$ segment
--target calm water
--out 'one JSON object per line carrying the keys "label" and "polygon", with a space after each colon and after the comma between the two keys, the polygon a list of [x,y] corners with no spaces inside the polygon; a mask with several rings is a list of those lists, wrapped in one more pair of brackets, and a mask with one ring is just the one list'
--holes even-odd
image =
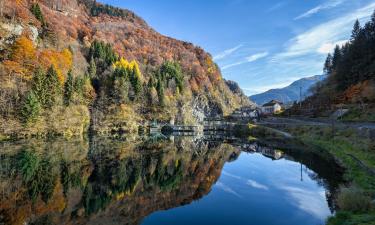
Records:
{"label": "calm water", "polygon": [[48,141],[34,140],[1,144],[0,157],[0,224],[157,224],[257,224],[314,225],[323,224],[326,218],[334,212],[334,197],[340,181],[340,171],[335,163],[327,156],[322,156],[303,149],[288,148],[278,149],[267,147],[262,143],[233,140],[231,144],[206,138],[186,138],[172,137],[167,139],[153,138],[114,140],[94,138],[90,140],[52,140]]}

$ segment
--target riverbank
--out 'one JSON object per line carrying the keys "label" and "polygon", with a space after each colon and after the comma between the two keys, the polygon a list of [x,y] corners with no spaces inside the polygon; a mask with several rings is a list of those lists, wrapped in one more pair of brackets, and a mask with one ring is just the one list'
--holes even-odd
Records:
{"label": "riverbank", "polygon": [[[323,149],[334,156],[346,170],[344,174],[344,178],[348,183],[348,189],[342,188],[342,190],[351,190],[353,199],[342,203],[341,208],[346,208],[346,210],[339,210],[335,216],[328,219],[327,224],[332,225],[359,224],[375,224],[375,211],[374,207],[375,191],[375,143],[372,138],[371,132],[365,132],[356,126],[341,126],[344,124],[339,124],[336,126],[330,126],[323,122],[308,122],[304,123],[281,124],[263,124],[266,126],[279,129],[290,134],[307,145],[315,146],[319,149]],[[372,201],[372,207],[356,208],[352,206],[356,204],[363,205],[368,203],[357,201],[363,197]],[[347,197],[344,191],[342,191],[341,198]],[[354,189],[359,191],[352,191]]]}

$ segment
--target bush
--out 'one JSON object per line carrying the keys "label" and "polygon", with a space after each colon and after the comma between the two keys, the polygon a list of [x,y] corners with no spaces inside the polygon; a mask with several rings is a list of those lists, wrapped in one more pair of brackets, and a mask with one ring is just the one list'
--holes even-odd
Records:
{"label": "bush", "polygon": [[354,212],[365,212],[369,210],[371,206],[371,198],[363,193],[363,191],[356,187],[350,187],[348,188],[341,188],[341,190],[338,197],[338,205],[341,210],[349,211]]}

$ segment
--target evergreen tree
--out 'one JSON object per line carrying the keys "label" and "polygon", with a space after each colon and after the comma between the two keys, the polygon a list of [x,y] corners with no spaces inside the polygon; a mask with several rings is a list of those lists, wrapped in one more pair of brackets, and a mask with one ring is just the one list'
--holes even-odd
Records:
{"label": "evergreen tree", "polygon": [[324,73],[327,74],[331,74],[332,70],[332,55],[329,53],[326,59],[324,66]]}
{"label": "evergreen tree", "polygon": [[97,70],[95,61],[93,57],[92,56],[90,62],[89,66],[88,71],[89,76],[91,79],[96,78]]}
{"label": "evergreen tree", "polygon": [[138,70],[134,67],[131,72],[132,76],[131,74],[131,83],[136,97],[137,96],[140,94],[140,93],[142,89],[142,84],[140,78],[139,70]]}
{"label": "evergreen tree", "polygon": [[37,97],[40,104],[41,104],[43,107],[46,102],[47,89],[45,85],[46,84],[45,81],[46,76],[42,69],[40,68],[38,68],[34,74],[32,82],[32,89],[34,93]]}
{"label": "evergreen tree", "polygon": [[157,88],[156,86],[159,101],[159,105],[162,106],[166,105],[165,104],[164,88],[164,86],[161,80],[159,79],[157,82]]}
{"label": "evergreen tree", "polygon": [[333,69],[335,69],[336,70],[338,66],[340,61],[341,61],[341,50],[339,46],[337,44],[335,47],[333,56],[332,61],[332,65]]}
{"label": "evergreen tree", "polygon": [[69,106],[72,101],[74,89],[74,80],[73,78],[72,71],[69,71],[68,74],[67,79],[64,85],[64,104],[67,106]]}
{"label": "evergreen tree", "polygon": [[358,19],[357,19],[353,27],[352,33],[351,36],[351,42],[354,42],[359,36],[361,31],[361,27]]}
{"label": "evergreen tree", "polygon": [[46,76],[45,82],[46,92],[46,107],[50,108],[55,105],[58,98],[61,94],[61,87],[59,82],[57,73],[53,65],[48,69]]}
{"label": "evergreen tree", "polygon": [[27,95],[24,101],[21,111],[22,120],[26,123],[34,122],[37,118],[40,112],[41,108],[40,104],[37,97],[33,91],[30,91]]}
{"label": "evergreen tree", "polygon": [[34,5],[33,3],[30,10],[35,17],[36,19],[40,21],[43,27],[46,26],[45,20],[39,5],[40,4],[36,3]]}

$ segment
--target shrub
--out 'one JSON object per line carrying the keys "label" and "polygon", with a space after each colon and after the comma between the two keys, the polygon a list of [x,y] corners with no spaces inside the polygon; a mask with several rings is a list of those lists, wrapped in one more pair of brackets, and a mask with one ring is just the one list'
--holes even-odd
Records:
{"label": "shrub", "polygon": [[348,188],[341,188],[341,190],[338,197],[338,205],[341,210],[349,211],[354,212],[365,212],[369,210],[371,206],[371,198],[363,193],[363,191],[356,187],[350,187]]}

